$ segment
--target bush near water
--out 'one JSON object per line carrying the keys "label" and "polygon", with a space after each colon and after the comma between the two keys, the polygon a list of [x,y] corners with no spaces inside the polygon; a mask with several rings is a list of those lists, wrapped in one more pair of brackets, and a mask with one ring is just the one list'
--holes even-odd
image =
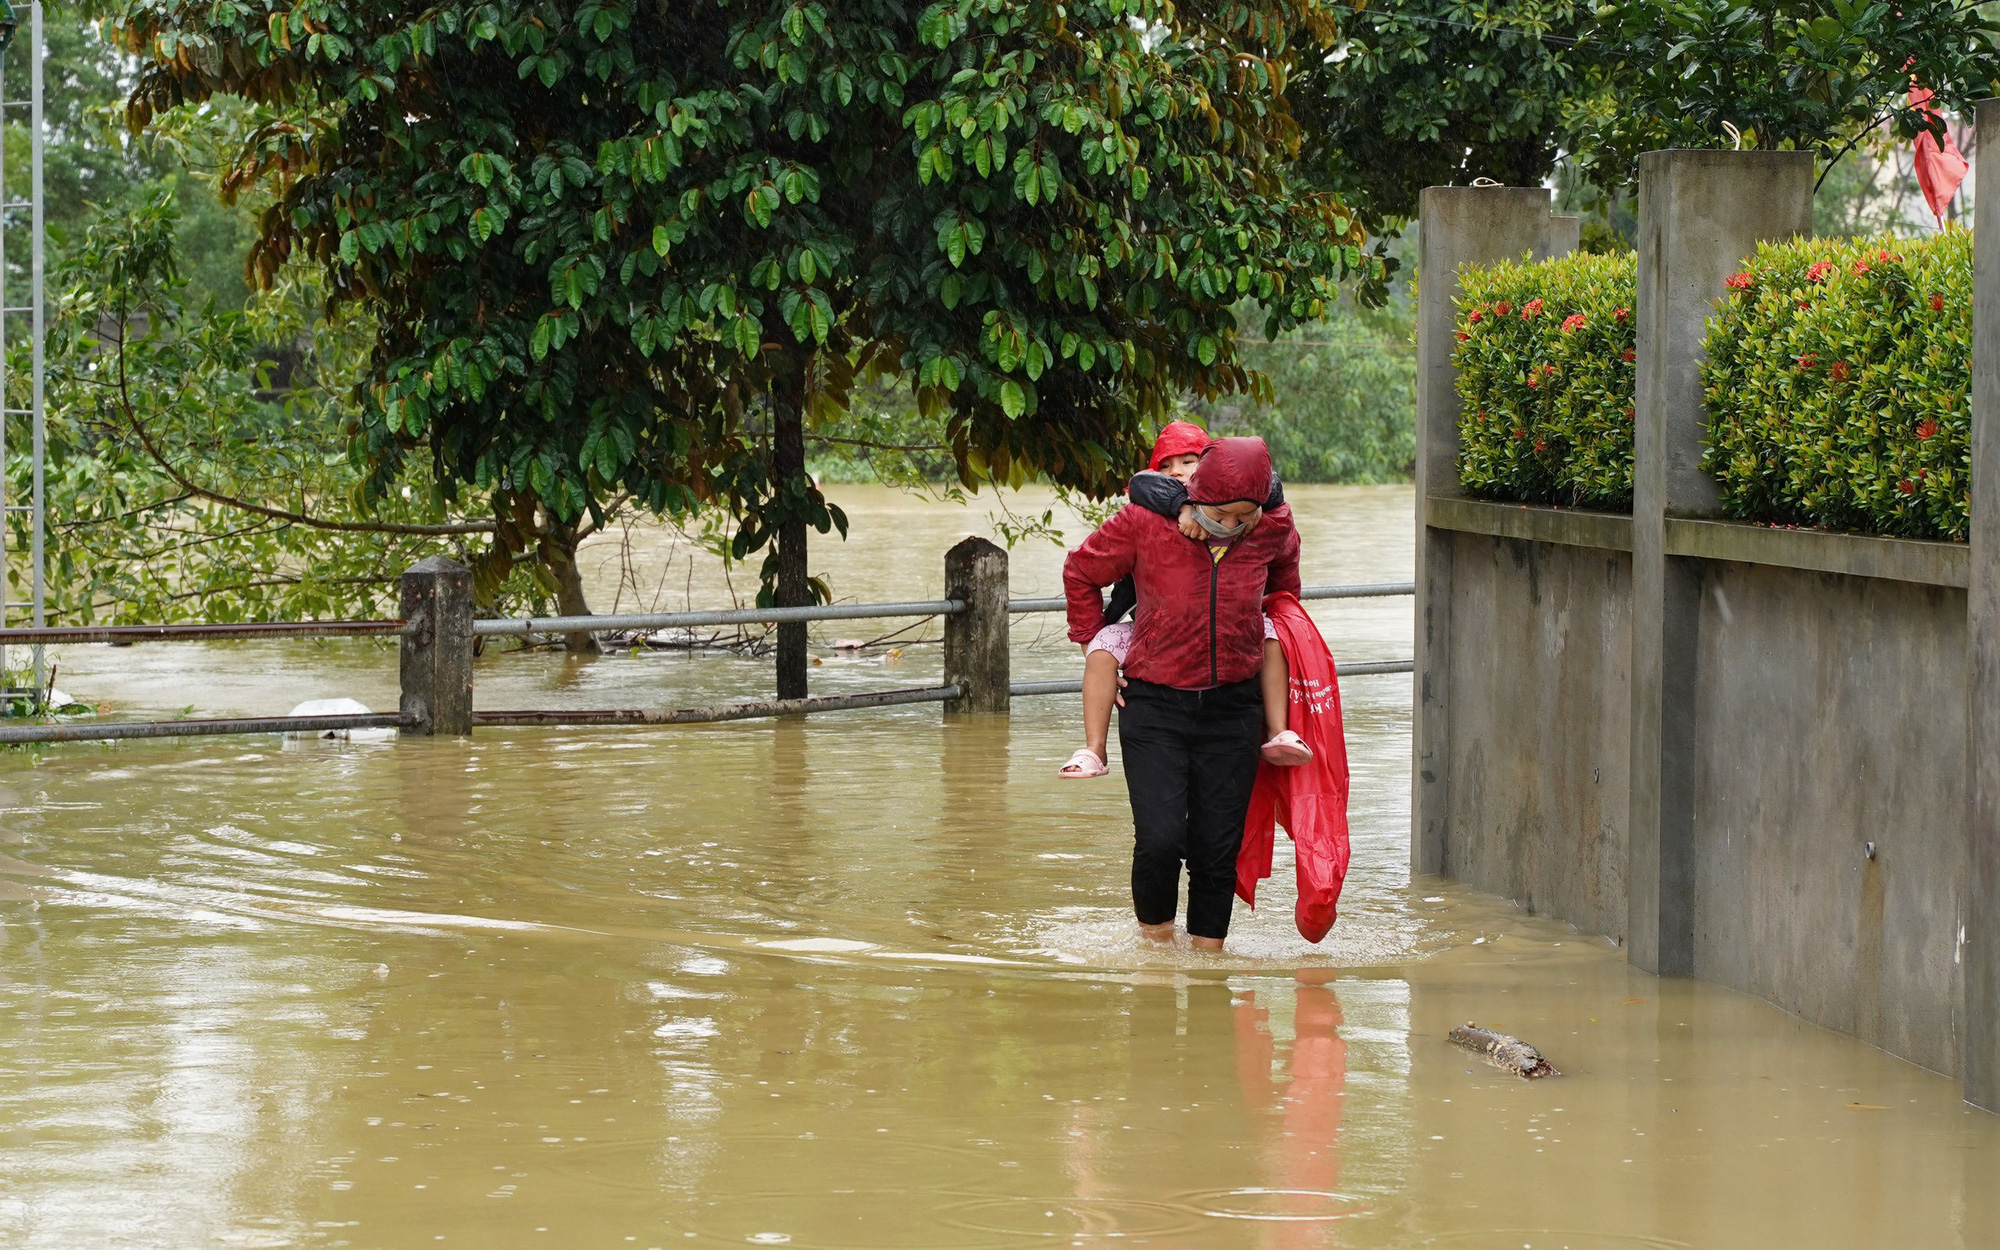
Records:
{"label": "bush near water", "polygon": [[1540,263],[1508,262],[1462,272],[1455,355],[1458,391],[1463,400],[1458,468],[1461,484],[1474,495],[1488,499],[1629,511],[1632,487],[1636,256],[1628,253],[1605,255],[1576,253]]}
{"label": "bush near water", "polygon": [[1969,523],[1969,407],[1972,318],[1972,250],[1970,233],[1954,229],[1928,239],[1803,240],[1763,247],[1729,283],[1728,297],[1710,326],[1703,377],[1709,427],[1704,466],[1720,482],[1725,511],[1741,519],[1918,538],[1964,541]]}

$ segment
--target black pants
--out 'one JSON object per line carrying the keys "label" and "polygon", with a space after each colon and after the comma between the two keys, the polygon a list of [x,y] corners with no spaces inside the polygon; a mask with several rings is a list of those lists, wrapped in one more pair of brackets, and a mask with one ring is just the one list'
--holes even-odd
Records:
{"label": "black pants", "polygon": [[1119,741],[1135,828],[1132,889],[1136,917],[1142,924],[1163,924],[1176,916],[1182,862],[1189,876],[1187,930],[1191,936],[1225,938],[1230,924],[1236,860],[1257,768],[1264,724],[1260,686],[1255,678],[1203,691],[1187,691],[1131,679],[1124,691],[1124,705],[1119,718]]}

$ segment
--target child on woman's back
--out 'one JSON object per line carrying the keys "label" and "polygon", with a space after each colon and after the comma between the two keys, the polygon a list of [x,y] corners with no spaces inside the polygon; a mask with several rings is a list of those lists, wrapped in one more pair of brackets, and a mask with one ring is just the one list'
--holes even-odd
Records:
{"label": "child on woman's back", "polygon": [[[1086,742],[1058,771],[1067,780],[1107,775],[1106,751],[1112,707],[1118,700],[1119,675],[1132,638],[1133,622],[1121,619],[1134,605],[1129,578],[1113,589],[1105,625],[1086,646],[1083,697]],[[1132,504],[1175,519],[1182,534],[1191,541],[1215,544],[1187,500],[1186,485],[1210,440],[1206,433],[1190,422],[1178,421],[1166,425],[1156,441],[1147,471],[1134,477],[1130,489]],[[1268,739],[1262,750],[1265,759],[1273,764],[1294,765],[1310,762],[1313,754],[1298,735],[1287,728],[1289,671],[1275,632],[1267,618],[1260,683]],[[1274,476],[1265,509],[1283,504],[1282,489]],[[1260,507],[1250,523],[1253,528],[1263,511]]]}

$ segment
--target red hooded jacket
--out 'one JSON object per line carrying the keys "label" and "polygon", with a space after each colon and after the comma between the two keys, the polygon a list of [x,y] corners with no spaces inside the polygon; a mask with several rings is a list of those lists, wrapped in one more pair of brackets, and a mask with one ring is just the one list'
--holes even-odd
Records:
{"label": "red hooded jacket", "polygon": [[[1264,595],[1299,590],[1299,540],[1287,506],[1266,512],[1258,527],[1227,544],[1218,560],[1208,543],[1185,538],[1172,519],[1128,504],[1066,558],[1064,573],[1071,641],[1087,643],[1105,623],[1101,589],[1133,575],[1138,599],[1133,639],[1123,671],[1135,679],[1183,689],[1202,689],[1254,678],[1262,664]],[[1190,488],[1191,499],[1212,504],[1264,499],[1270,489],[1271,463],[1263,442],[1253,438],[1224,438],[1209,444]]]}
{"label": "red hooded jacket", "polygon": [[1290,671],[1288,724],[1315,752],[1312,762],[1283,768],[1262,762],[1254,786],[1237,863],[1237,895],[1254,908],[1256,884],[1272,874],[1275,825],[1282,823],[1293,840],[1297,888],[1295,919],[1299,934],[1316,944],[1333,926],[1350,854],[1348,812],[1349,777],[1336,666],[1317,628],[1294,595],[1274,594],[1263,605],[1278,634]]}

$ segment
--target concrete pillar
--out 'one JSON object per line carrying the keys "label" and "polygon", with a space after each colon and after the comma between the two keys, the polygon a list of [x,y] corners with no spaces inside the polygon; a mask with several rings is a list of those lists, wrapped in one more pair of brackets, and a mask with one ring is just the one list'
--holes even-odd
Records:
{"label": "concrete pillar", "polygon": [[1531,256],[1542,260],[1573,251],[1578,244],[1579,219],[1550,216],[1551,193],[1542,188],[1432,187],[1421,192],[1418,236],[1417,413],[1416,497],[1417,516],[1411,863],[1414,873],[1433,874],[1443,870],[1448,806],[1449,706],[1447,645],[1451,596],[1450,533],[1432,531],[1426,523],[1426,499],[1461,495],[1456,469],[1460,404],[1452,364],[1458,268]]}
{"label": "concrete pillar", "polygon": [[[1967,633],[1969,649],[1967,877],[1961,927],[1963,938],[1964,1017],[1963,1085],[1966,1101],[2000,1112],[2000,158],[1976,162],[1974,194],[1974,331],[1972,361],[1971,527]],[[1976,107],[1977,134],[1988,154],[2000,154],[2000,100],[1985,100]]]}
{"label": "concrete pillar", "polygon": [[1810,234],[1814,166],[1810,152],[1704,151],[1645,152],[1640,158],[1633,543],[1631,756],[1628,885],[1629,960],[1647,971],[1671,975],[1692,972],[1694,887],[1692,838],[1694,691],[1700,576],[1697,562],[1664,555],[1664,529],[1667,516],[1713,516],[1719,511],[1717,485],[1699,468],[1705,434],[1700,368],[1705,324],[1732,275],[1762,242]]}
{"label": "concrete pillar", "polygon": [[411,630],[402,636],[400,652],[400,713],[412,722],[403,732],[410,734],[465,736],[472,732],[473,690],[472,668],[474,603],[471,571],[449,558],[434,556],[421,560],[401,578],[401,611]]}
{"label": "concrete pillar", "polygon": [[1008,552],[985,539],[969,536],[946,553],[946,596],[966,602],[966,611],[944,619],[944,681],[961,685],[962,695],[944,705],[946,713],[971,712],[1008,713],[1010,706],[1010,649],[1008,599]]}

